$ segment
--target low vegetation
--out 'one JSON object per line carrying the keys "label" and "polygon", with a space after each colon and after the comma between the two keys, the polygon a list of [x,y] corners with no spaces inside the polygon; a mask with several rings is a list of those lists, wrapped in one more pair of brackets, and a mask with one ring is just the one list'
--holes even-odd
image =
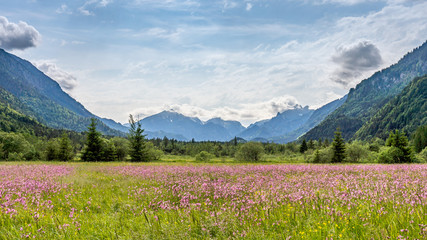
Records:
{"label": "low vegetation", "polygon": [[427,185],[427,165],[313,165],[183,164],[144,164],[120,165],[113,163],[26,164],[0,164],[0,239],[167,239],[227,239],[320,239],[423,239],[427,237],[427,220],[425,212]]}

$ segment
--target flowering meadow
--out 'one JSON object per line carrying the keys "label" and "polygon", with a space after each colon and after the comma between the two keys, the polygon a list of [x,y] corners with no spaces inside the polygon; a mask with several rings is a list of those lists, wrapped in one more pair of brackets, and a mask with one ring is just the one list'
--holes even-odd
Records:
{"label": "flowering meadow", "polygon": [[254,165],[232,164],[79,164],[64,164],[0,165],[0,239],[204,239],[417,239],[427,239],[427,165]]}

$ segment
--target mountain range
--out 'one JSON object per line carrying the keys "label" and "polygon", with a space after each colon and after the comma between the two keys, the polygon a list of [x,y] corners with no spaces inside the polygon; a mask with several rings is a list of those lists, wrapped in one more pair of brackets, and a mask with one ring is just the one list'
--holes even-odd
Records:
{"label": "mountain range", "polygon": [[[362,81],[346,95],[315,110],[305,106],[296,105],[292,108],[278,113],[272,118],[253,123],[246,128],[239,121],[227,121],[220,118],[215,118],[205,121],[192,117],[188,117],[176,112],[166,111],[144,118],[140,122],[148,138],[161,138],[166,137],[184,141],[228,141],[236,137],[242,139],[255,141],[284,143],[304,138],[309,139],[332,138],[335,130],[340,127],[345,139],[368,139],[374,137],[385,138],[388,131],[396,128],[403,129],[409,133],[413,132],[416,127],[426,123],[426,90],[427,58],[427,42],[406,55],[397,63],[376,73],[372,76]],[[98,130],[107,135],[125,136],[128,130],[128,125],[123,125],[112,120],[99,117],[91,113],[82,105],[62,90],[58,83],[50,78],[40,71],[29,62],[0,49],[0,124],[1,129],[6,130],[13,128],[25,129],[33,128],[37,131],[45,131],[44,125],[58,129],[66,129],[78,132],[85,131],[90,122],[90,118],[96,118],[98,122]],[[28,127],[25,123],[31,123]]]}

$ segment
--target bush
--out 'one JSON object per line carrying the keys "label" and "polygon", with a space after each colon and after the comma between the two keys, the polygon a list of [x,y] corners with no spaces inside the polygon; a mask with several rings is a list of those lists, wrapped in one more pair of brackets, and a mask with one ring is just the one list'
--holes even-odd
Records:
{"label": "bush", "polygon": [[378,158],[378,162],[381,163],[386,163],[390,164],[397,163],[402,163],[406,162],[406,158],[404,152],[400,149],[396,147],[390,147],[386,150],[381,152]]}
{"label": "bush", "polygon": [[13,153],[9,153],[8,156],[7,161],[22,161],[26,160],[23,153],[11,152]]}
{"label": "bush", "polygon": [[160,150],[153,145],[153,143],[149,142],[146,143],[146,148],[147,154],[149,161],[156,161],[161,160],[162,156],[164,155],[163,151]]}
{"label": "bush", "polygon": [[359,162],[363,159],[365,159],[369,157],[369,151],[367,147],[363,145],[360,141],[354,141],[346,146],[346,157],[347,155],[346,161],[356,163],[354,162]]}
{"label": "bush", "polygon": [[332,147],[328,147],[320,150],[316,150],[314,154],[313,156],[312,154],[311,161],[313,163],[330,163],[333,157],[333,153],[334,154]]}
{"label": "bush", "polygon": [[245,161],[256,162],[261,160],[264,153],[264,148],[262,144],[258,142],[249,142],[244,144],[239,148],[239,149],[236,154],[236,159],[239,161]]}
{"label": "bush", "polygon": [[196,161],[210,161],[214,156],[214,155],[210,153],[205,151],[202,151],[195,156]]}

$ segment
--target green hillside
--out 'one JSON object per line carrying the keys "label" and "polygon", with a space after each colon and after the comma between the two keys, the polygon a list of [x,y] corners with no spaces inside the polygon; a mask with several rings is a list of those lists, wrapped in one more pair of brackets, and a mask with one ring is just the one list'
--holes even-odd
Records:
{"label": "green hillside", "polygon": [[376,73],[369,78],[364,80],[348,92],[348,97],[345,103],[331,114],[321,123],[308,132],[304,137],[305,139],[333,138],[335,130],[339,127],[345,139],[351,139],[358,130],[367,122],[390,100],[402,91],[413,78],[427,74],[427,41],[423,45],[415,49],[411,52],[407,54],[396,64]]}
{"label": "green hillside", "polygon": [[419,126],[427,124],[427,74],[426,76],[416,78],[398,95],[390,101],[376,114],[366,123],[359,129],[355,135],[355,138],[362,139],[368,139],[373,137],[377,137],[385,139],[390,131],[396,129],[402,129],[407,133],[412,134]]}
{"label": "green hillside", "polygon": [[31,114],[31,110],[26,105],[21,102],[14,96],[5,90],[0,87],[0,132],[7,132],[20,133],[40,137],[44,137],[48,139],[53,138],[59,137],[64,131],[67,132],[71,139],[75,141],[80,141],[84,138],[83,134],[71,131],[63,130],[56,129],[48,127],[40,123],[35,119],[26,114]]}
{"label": "green hillside", "polygon": [[[44,74],[27,61],[6,52],[0,49],[0,87],[14,96],[20,101],[22,113],[32,117],[41,123],[53,128],[71,130],[79,132],[85,131],[90,123],[90,117],[98,118],[98,128],[103,134],[110,135],[124,135],[124,133],[111,128],[102,122],[103,120],[94,115],[87,110],[82,105],[72,98],[60,88],[59,84]],[[9,98],[5,98],[6,103]]]}

